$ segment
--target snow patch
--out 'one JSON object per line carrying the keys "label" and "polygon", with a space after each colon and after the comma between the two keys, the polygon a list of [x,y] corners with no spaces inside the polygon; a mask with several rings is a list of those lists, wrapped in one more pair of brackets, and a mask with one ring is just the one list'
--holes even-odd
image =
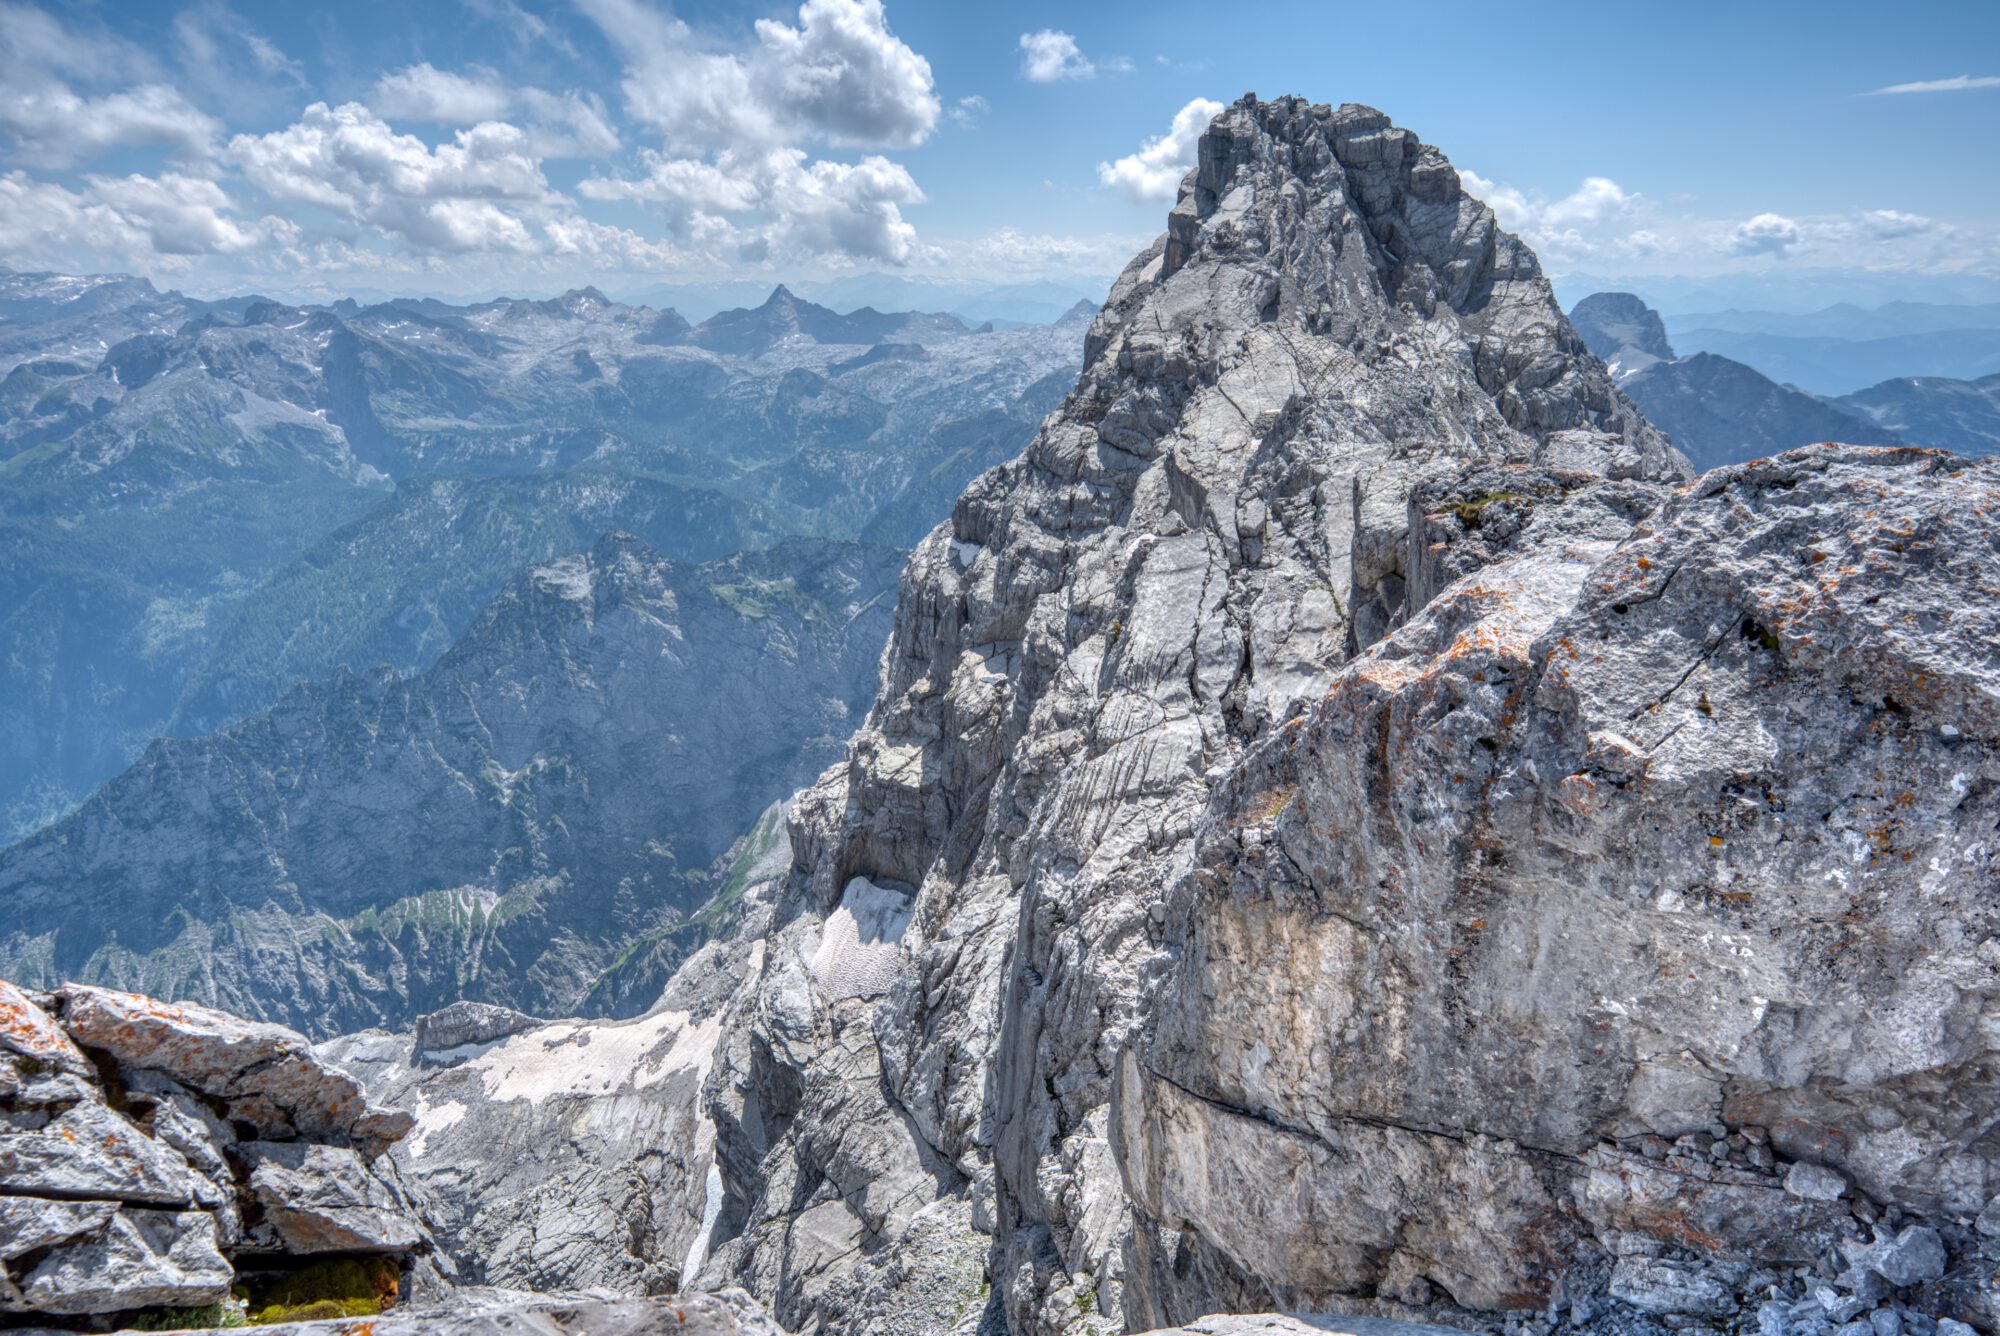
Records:
{"label": "snow patch", "polygon": [[952,551],[960,566],[969,568],[972,564],[981,550],[980,544],[954,540],[952,544]]}
{"label": "snow patch", "polygon": [[465,1064],[464,1070],[479,1072],[488,1099],[499,1101],[526,1100],[534,1104],[553,1097],[593,1096],[652,1087],[682,1073],[693,1073],[696,1081],[706,1078],[722,1028],[719,1014],[692,1025],[687,1011],[669,1010],[626,1023],[558,1022],[510,1037],[506,1042]]}
{"label": "snow patch", "polygon": [[855,877],[846,886],[839,905],[825,922],[819,946],[810,964],[813,976],[830,999],[869,998],[889,991],[901,969],[901,939],[913,913],[912,898],[894,889],[881,887],[863,877]]}
{"label": "snow patch", "polygon": [[593,594],[593,585],[587,560],[579,555],[565,556],[539,569],[534,573],[543,586],[566,597],[580,601],[590,599]]}
{"label": "snow patch", "polygon": [[683,1288],[691,1287],[694,1278],[706,1260],[710,1242],[721,1212],[724,1196],[724,1186],[718,1165],[712,1162],[708,1169],[705,1184],[706,1197],[700,1226],[685,1257],[681,1273]]}
{"label": "snow patch", "polygon": [[433,1108],[420,1092],[415,1118],[415,1126],[407,1142],[409,1154],[414,1158],[422,1158],[428,1139],[432,1134],[441,1132],[461,1122],[468,1111],[467,1106],[455,1098]]}

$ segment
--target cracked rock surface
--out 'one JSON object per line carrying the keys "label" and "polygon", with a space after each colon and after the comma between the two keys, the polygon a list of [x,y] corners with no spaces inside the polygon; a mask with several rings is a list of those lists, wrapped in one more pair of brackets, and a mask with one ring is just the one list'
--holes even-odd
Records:
{"label": "cracked rock surface", "polygon": [[211,1010],[79,985],[37,995],[0,982],[0,1315],[82,1318],[162,1307],[197,1307],[226,1300],[243,1264],[267,1270],[316,1253],[393,1255],[436,1275],[422,1259],[430,1239],[382,1149],[410,1127],[409,1116],[369,1106],[352,1076],[319,1062],[298,1033]]}
{"label": "cracked rock surface", "polygon": [[[1691,478],[1561,319],[1532,256],[1463,191],[1444,158],[1370,109],[1244,100],[1216,119],[1161,241],[1130,265],[1092,329],[1080,385],[1021,458],[976,482],[907,568],[876,705],[848,753],[792,810],[793,873],[757,934],[757,964],[727,1007],[706,1097],[723,1200],[701,1279],[744,1283],[792,1331],[1114,1332],[1277,1310],[1433,1319],[1524,1336],[1754,1323],[1765,1336],[1956,1336],[1997,1325],[1991,1079],[2000,565],[1996,470],[1933,452],[1822,446]],[[825,953],[851,951],[864,902],[882,925],[863,990],[829,987]]]}
{"label": "cracked rock surface", "polygon": [[[1496,478],[1458,499],[1479,544],[1502,544],[1544,507],[1521,498],[1587,491],[1569,535],[1577,575],[1685,475],[1683,462],[1620,394],[1562,317],[1531,253],[1467,194],[1444,156],[1370,109],[1250,100],[1227,110],[1208,131],[1165,236],[1127,268],[1090,333],[1080,384],[1021,457],[976,481],[908,565],[875,708],[842,764],[799,800],[793,818],[794,865],[755,972],[731,1006],[709,1092],[725,1201],[704,1281],[740,1280],[790,1329],[851,1332],[1115,1330],[1144,1318],[1196,1316],[1155,1277],[1147,1198],[1127,1195],[1113,1091],[1145,1038],[1146,996],[1173,966],[1176,926],[1164,894],[1190,868],[1213,787],[1246,752],[1300,716],[1350,656],[1406,619],[1412,593],[1458,577],[1450,561],[1411,541],[1413,494],[1487,468]],[[819,960],[840,913],[888,892],[908,897],[896,969],[860,996],[827,987]],[[1534,1179],[1536,1169],[1498,1145],[1453,1171]],[[1251,1210],[1276,1189],[1255,1179],[1208,1186]],[[1280,1254],[1283,1213],[1263,1222]]]}

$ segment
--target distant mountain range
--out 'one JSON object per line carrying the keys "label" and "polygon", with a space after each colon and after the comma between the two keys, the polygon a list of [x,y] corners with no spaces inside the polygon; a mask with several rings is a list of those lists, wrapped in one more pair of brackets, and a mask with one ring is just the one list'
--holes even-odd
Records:
{"label": "distant mountain range", "polygon": [[760,305],[691,323],[673,311],[622,305],[587,287],[544,301],[501,300],[460,307],[422,298],[303,307],[248,297],[200,302],[131,278],[0,273],[0,843],[69,810],[161,733],[195,734],[263,709],[298,682],[383,663],[405,673],[426,667],[521,567],[586,547],[608,529],[632,531],[673,559],[707,561],[797,535],[907,546],[936,522],[967,480],[1015,452],[1074,379],[1090,307],[1045,326],[980,332],[952,315],[832,311],[779,289]]}
{"label": "distant mountain range", "polygon": [[464,997],[552,1014],[644,1009],[677,959],[706,939],[688,916],[713,890],[708,868],[764,811],[833,760],[871,695],[904,554],[881,547],[806,539],[696,567],[668,560],[631,535],[608,534],[588,550],[518,574],[432,666],[408,678],[385,669],[331,675],[206,738],[158,741],[76,813],[0,854],[0,976],[28,985],[82,978],[212,1002],[320,1034],[397,1023]]}
{"label": "distant mountain range", "polygon": [[[1601,293],[1578,302],[1569,316],[1581,337],[1609,366],[1621,387],[1702,470],[1825,440],[1864,444],[1919,444],[1979,455],[2000,450],[2000,374],[1975,381],[1944,378],[1896,378],[1849,395],[1825,396],[1773,379],[1759,364],[1705,351],[1677,357],[1668,336],[1672,326],[1632,293]],[[1829,337],[1816,341],[1854,357],[1887,344],[1949,346],[1948,358],[1976,362],[1989,339],[2000,350],[2000,329],[1910,333],[1890,338],[1847,342]],[[2000,308],[1927,307],[1908,303],[1887,310],[1884,321],[1913,329],[1928,321],[1950,321],[1955,311],[1970,312],[1969,319],[2000,318]],[[1869,312],[1838,306],[1808,318],[1733,312],[1745,322],[1781,326],[1788,320],[1863,331]],[[1800,341],[1783,334],[1730,335],[1757,348]]]}
{"label": "distant mountain range", "polygon": [[1824,336],[1794,336],[1705,329],[1692,330],[1675,338],[1678,346],[1717,353],[1753,365],[1766,374],[1816,394],[1840,395],[1867,388],[1884,380],[1909,377],[1976,378],[2000,372],[2000,328],[1974,327],[1859,339]]}

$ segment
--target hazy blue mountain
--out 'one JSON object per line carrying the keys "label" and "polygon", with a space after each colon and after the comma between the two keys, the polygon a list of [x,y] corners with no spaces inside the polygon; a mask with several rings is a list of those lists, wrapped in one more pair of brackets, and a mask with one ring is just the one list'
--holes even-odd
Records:
{"label": "hazy blue mountain", "polygon": [[[203,738],[159,741],[73,815],[0,853],[0,975],[26,985],[78,978],[211,1003],[324,1033],[399,1022],[463,997],[550,1014],[605,1009],[590,994],[634,941],[662,942],[712,888],[708,868],[763,811],[833,759],[870,698],[903,555],[895,549],[803,540],[697,567],[670,561],[629,535],[611,534],[590,549],[520,573],[436,663],[416,676],[343,672],[292,691],[268,709]],[[601,997],[652,1000],[655,988],[606,988]],[[671,967],[676,955],[652,950],[650,967]]]}
{"label": "hazy blue mountain", "polygon": [[1898,301],[1867,308],[1847,301],[1806,313],[1737,309],[1664,315],[1669,334],[1679,334],[1696,330],[1713,330],[1794,337],[1819,337],[1860,340],[1971,329],[2000,329],[2000,302],[1962,305],[1933,302]]}
{"label": "hazy blue mountain", "polygon": [[1605,362],[1620,386],[1654,424],[1664,430],[1699,470],[1774,454],[1797,446],[1831,440],[1869,444],[1898,444],[1897,434],[1872,417],[1851,413],[1791,386],[1780,384],[1740,361],[1704,352],[1677,357],[1660,316],[1633,293],[1598,293],[1580,300],[1568,316],[1587,346]]}
{"label": "hazy blue mountain", "polygon": [[2000,454],[2000,374],[1969,381],[1940,378],[1903,378],[1884,382],[1834,401],[1844,409],[1869,418],[1898,433],[1911,444],[1944,448],[1970,455]]}
{"label": "hazy blue mountain", "polygon": [[[635,531],[670,555],[700,560],[798,535],[914,541],[976,471],[1015,450],[1060,398],[1078,365],[1087,318],[997,334],[968,331],[955,317],[831,311],[776,292],[759,307],[719,315],[698,328],[740,331],[737,353],[706,348],[677,313],[620,304],[587,287],[552,298],[457,305],[423,298],[304,307],[251,298],[197,303],[134,279],[1,274],[0,281],[0,508],[0,842],[73,806],[166,728],[207,728],[266,705],[299,680],[384,662],[404,671],[426,666],[520,565],[585,545],[609,527]],[[868,353],[885,343],[921,348],[923,356]]]}
{"label": "hazy blue mountain", "polygon": [[1690,330],[1675,334],[1677,347],[1716,353],[1749,364],[1776,380],[1791,383],[1816,394],[1839,395],[1901,377],[1975,378],[2000,372],[2000,328],[1965,328],[1861,339],[1748,333],[1709,329]]}
{"label": "hazy blue mountain", "polygon": [[1660,361],[1671,361],[1675,356],[1659,314],[1631,293],[1597,293],[1583,299],[1570,312],[1568,317],[1587,347],[1607,364],[1614,376],[1628,375]]}
{"label": "hazy blue mountain", "polygon": [[1771,455],[1800,446],[1827,441],[1879,445],[1902,444],[1896,432],[1877,420],[1843,410],[1789,386],[1780,385],[1744,364],[1708,353],[1697,353],[1668,362],[1656,362],[1620,379],[1619,386],[1654,424],[1666,432],[1699,471]]}

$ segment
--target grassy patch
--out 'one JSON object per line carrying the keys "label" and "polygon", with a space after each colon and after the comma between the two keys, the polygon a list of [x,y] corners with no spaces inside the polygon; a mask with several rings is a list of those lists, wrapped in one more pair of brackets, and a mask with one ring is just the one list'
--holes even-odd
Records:
{"label": "grassy patch", "polygon": [[1474,499],[1451,504],[1445,508],[1456,515],[1467,529],[1479,529],[1484,510],[1489,506],[1498,502],[1514,500],[1530,500],[1524,494],[1506,491],[1496,491]]}

